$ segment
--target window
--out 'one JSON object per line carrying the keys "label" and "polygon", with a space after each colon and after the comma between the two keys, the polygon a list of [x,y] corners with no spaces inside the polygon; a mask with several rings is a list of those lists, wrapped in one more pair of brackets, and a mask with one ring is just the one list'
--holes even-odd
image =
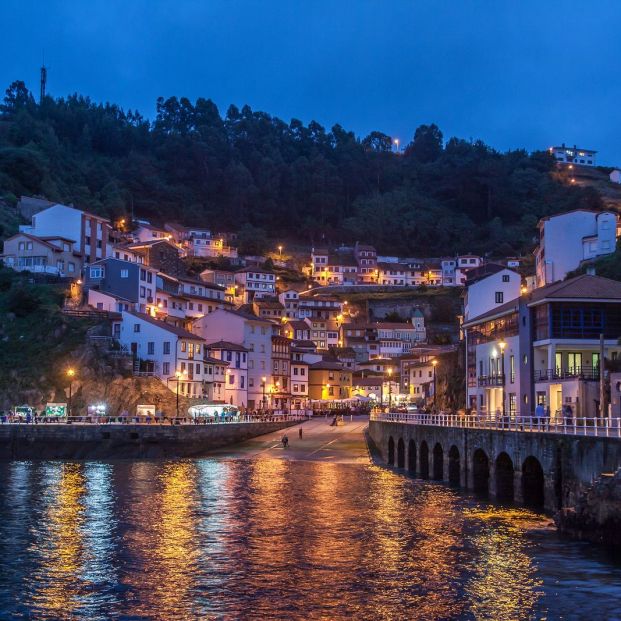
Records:
{"label": "window", "polygon": [[22,251],[25,250],[25,242],[19,242],[18,247],[18,249]]}
{"label": "window", "polygon": [[120,277],[123,278],[128,278],[129,274],[129,270],[127,269],[121,269],[120,272]]}
{"label": "window", "polygon": [[140,331],[141,325],[137,323],[135,324],[134,325],[134,330],[133,328],[134,333],[139,333]]}
{"label": "window", "polygon": [[163,369],[163,374],[165,375],[169,375],[170,373],[170,363],[168,362],[164,362],[162,367]]}
{"label": "window", "polygon": [[515,359],[514,355],[510,355],[510,382],[513,383],[515,382]]}
{"label": "window", "polygon": [[240,388],[243,389],[245,388],[245,376],[242,375],[240,378]]}
{"label": "window", "polygon": [[502,292],[495,292],[495,303],[499,304],[503,303],[504,297],[504,293]]}
{"label": "window", "polygon": [[510,276],[508,275],[503,275],[502,278],[502,282],[510,282]]}
{"label": "window", "polygon": [[155,345],[155,343],[153,342],[148,342],[147,347],[147,351],[148,355],[154,355]]}
{"label": "window", "polygon": [[228,376],[229,381],[227,382],[231,385],[235,384],[234,383],[235,377],[231,372]]}
{"label": "window", "polygon": [[90,277],[94,279],[96,279],[103,278],[104,274],[104,268],[102,267],[91,267],[90,270]]}
{"label": "window", "polygon": [[186,352],[187,348],[187,342],[185,341],[181,341],[181,352]]}
{"label": "window", "polygon": [[171,351],[171,343],[168,341],[164,342],[163,343],[163,354],[165,355],[169,355]]}

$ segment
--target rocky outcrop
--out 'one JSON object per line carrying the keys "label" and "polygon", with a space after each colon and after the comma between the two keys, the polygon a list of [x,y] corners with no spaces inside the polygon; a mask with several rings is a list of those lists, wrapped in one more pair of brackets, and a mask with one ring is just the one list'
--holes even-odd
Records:
{"label": "rocky outcrop", "polygon": [[604,474],[581,496],[575,506],[562,509],[555,517],[555,521],[561,534],[577,539],[600,543],[617,547],[621,547],[621,469],[614,474]]}

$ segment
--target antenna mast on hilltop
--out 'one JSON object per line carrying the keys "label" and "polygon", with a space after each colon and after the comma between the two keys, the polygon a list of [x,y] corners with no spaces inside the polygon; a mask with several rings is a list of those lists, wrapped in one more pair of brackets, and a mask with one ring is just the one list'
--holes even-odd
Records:
{"label": "antenna mast on hilltop", "polygon": [[44,54],[43,57],[43,61],[40,72],[40,105],[42,104],[46,94],[47,70],[44,60]]}

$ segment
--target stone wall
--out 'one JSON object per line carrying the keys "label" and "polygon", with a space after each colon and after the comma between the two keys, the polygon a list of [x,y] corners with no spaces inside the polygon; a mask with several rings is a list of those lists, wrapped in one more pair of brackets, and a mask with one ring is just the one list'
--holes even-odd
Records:
{"label": "stone wall", "polygon": [[194,457],[204,455],[213,449],[286,428],[297,423],[292,421],[276,422],[236,423],[197,425],[122,425],[118,424],[94,425],[67,424],[9,425],[0,425],[0,460],[39,459],[102,459]]}
{"label": "stone wall", "polygon": [[[482,488],[483,479],[488,479],[484,490],[492,497],[540,506],[548,511],[553,512],[563,507],[574,506],[592,484],[602,473],[615,471],[621,467],[621,439],[572,436],[549,433],[526,433],[456,428],[377,421],[370,421],[369,434],[383,460],[394,465],[417,474],[449,482],[449,473],[453,473],[453,483],[469,489]],[[428,471],[423,461],[425,446],[428,453]],[[390,450],[391,438],[393,446],[392,455]]]}

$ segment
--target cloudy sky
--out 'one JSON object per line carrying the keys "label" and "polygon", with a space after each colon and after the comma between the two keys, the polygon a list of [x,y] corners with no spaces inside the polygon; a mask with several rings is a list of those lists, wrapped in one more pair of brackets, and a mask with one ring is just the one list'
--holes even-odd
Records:
{"label": "cloudy sky", "polygon": [[32,90],[38,93],[38,72],[43,52],[49,69],[48,92],[58,97],[77,91],[99,101],[112,101],[153,118],[157,96],[209,97],[215,101],[223,114],[230,103],[247,104],[285,119],[317,120],[328,128],[337,122],[363,136],[375,128],[407,142],[420,123],[436,122],[447,137],[480,138],[500,150],[521,147],[531,150],[564,142],[598,150],[600,163],[621,165],[621,1],[493,0],[425,0],[308,0],[304,1],[178,0],[1,0],[0,21],[3,26],[0,53],[0,89],[15,79],[24,79]]}

